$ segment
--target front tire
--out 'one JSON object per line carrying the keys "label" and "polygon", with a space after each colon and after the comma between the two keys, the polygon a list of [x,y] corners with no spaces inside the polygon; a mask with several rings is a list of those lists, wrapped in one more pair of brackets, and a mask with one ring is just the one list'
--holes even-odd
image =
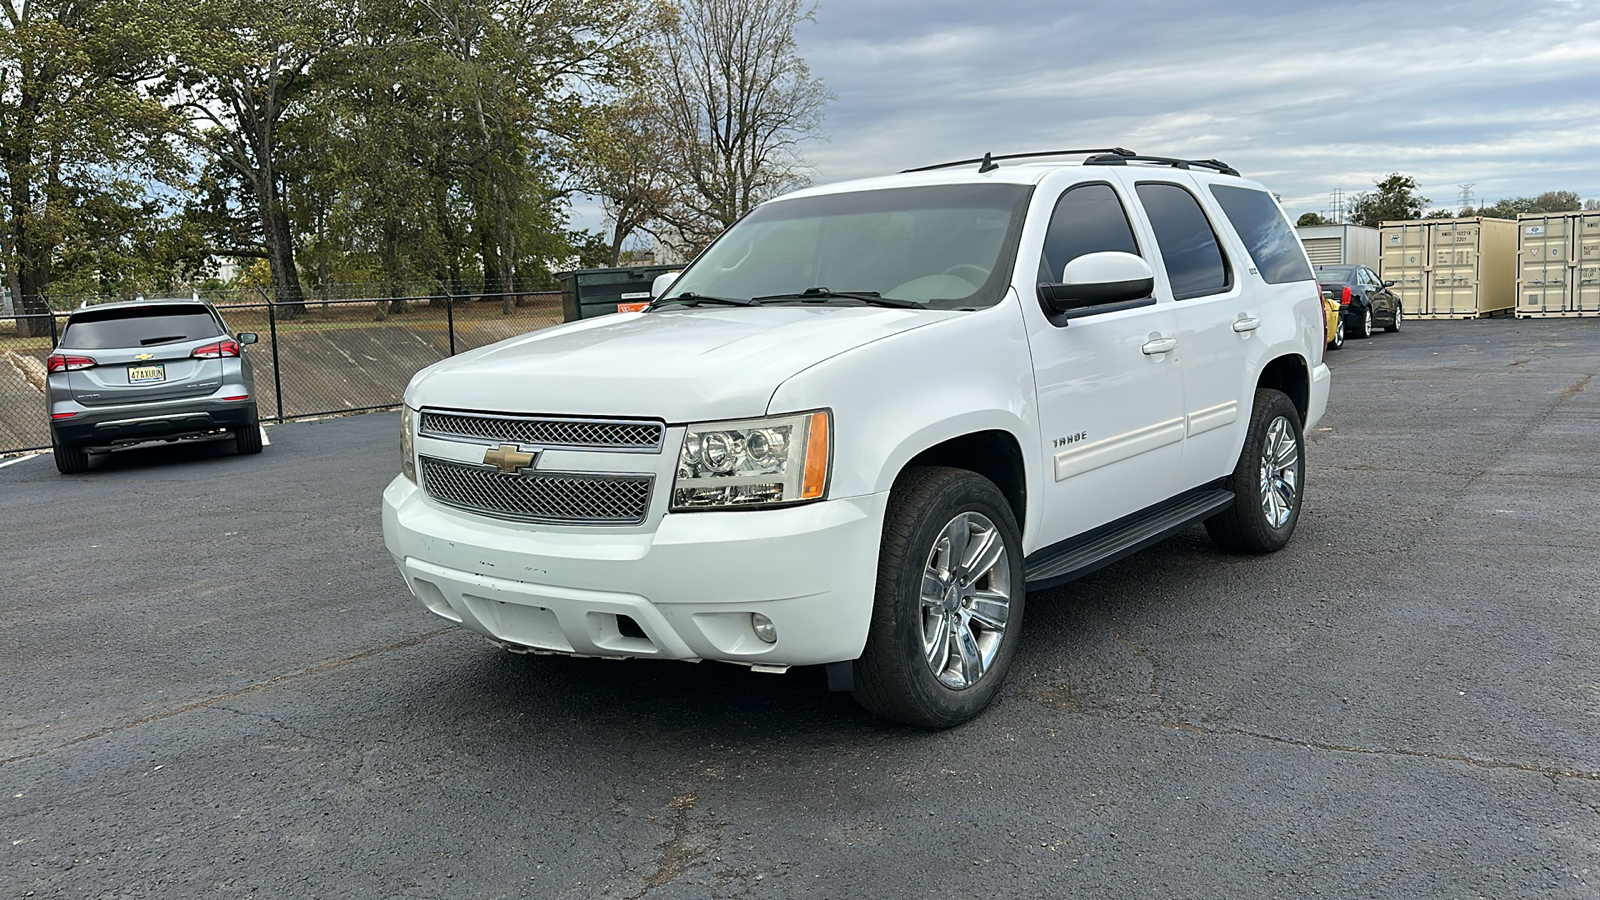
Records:
{"label": "front tire", "polygon": [[1006,676],[1015,653],[1025,604],[1020,531],[1009,503],[992,482],[967,470],[941,467],[908,469],[895,484],[886,514],[872,619],[863,655],[853,664],[854,696],[868,710],[894,721],[929,728],[949,728],[973,718],[989,704]]}
{"label": "front tire", "polygon": [[1394,310],[1392,323],[1384,328],[1386,331],[1392,333],[1400,331],[1403,314],[1402,307],[1396,303]]}
{"label": "front tire", "polygon": [[53,439],[52,444],[53,454],[56,466],[61,474],[79,474],[86,471],[89,465],[87,450],[81,446],[65,444]]}
{"label": "front tire", "polygon": [[1235,494],[1234,505],[1204,522],[1213,542],[1223,550],[1246,553],[1268,553],[1282,548],[1292,535],[1300,513],[1304,491],[1304,439],[1299,412],[1286,395],[1273,389],[1259,389],[1256,393],[1249,431],[1234,472],[1227,479],[1226,487]]}

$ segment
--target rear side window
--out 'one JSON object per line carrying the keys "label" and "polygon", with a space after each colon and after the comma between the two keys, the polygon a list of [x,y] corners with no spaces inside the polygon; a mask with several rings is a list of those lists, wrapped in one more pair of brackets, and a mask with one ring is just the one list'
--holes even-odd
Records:
{"label": "rear side window", "polygon": [[99,311],[91,310],[74,314],[64,332],[60,343],[61,348],[86,350],[146,347],[220,336],[223,332],[216,318],[203,306],[175,305],[155,307],[136,307]]}
{"label": "rear side window", "polygon": [[1039,281],[1043,283],[1060,283],[1066,264],[1087,253],[1117,251],[1140,255],[1124,206],[1112,188],[1105,184],[1090,184],[1072,188],[1065,192],[1057,202],[1049,224],[1040,265]]}
{"label": "rear side window", "polygon": [[1263,191],[1225,185],[1212,185],[1210,189],[1233,227],[1244,243],[1261,276],[1269,285],[1310,280],[1312,275],[1299,241],[1273,199]]}
{"label": "rear side window", "polygon": [[1221,252],[1216,236],[1197,199],[1188,191],[1176,185],[1155,182],[1137,184],[1136,191],[1150,219],[1174,296],[1180,300],[1222,292],[1231,286],[1230,272]]}

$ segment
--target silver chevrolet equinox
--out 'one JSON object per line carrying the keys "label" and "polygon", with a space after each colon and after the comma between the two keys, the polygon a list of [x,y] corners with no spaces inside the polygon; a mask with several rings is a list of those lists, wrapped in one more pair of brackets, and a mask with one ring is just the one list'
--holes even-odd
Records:
{"label": "silver chevrolet equinox", "polygon": [[48,400],[55,464],[64,475],[86,471],[89,450],[156,440],[231,434],[239,454],[260,453],[262,444],[251,366],[243,347],[257,341],[257,334],[246,332],[231,336],[216,309],[200,300],[141,300],[82,308],[72,313],[48,362]]}

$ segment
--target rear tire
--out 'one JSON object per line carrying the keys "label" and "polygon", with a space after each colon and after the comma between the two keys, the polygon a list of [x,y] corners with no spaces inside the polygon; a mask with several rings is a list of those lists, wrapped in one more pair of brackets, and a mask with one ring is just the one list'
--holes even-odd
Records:
{"label": "rear tire", "polygon": [[1223,550],[1246,553],[1268,553],[1282,548],[1292,536],[1302,504],[1304,489],[1304,440],[1299,411],[1285,394],[1272,389],[1257,389],[1249,431],[1234,472],[1225,483],[1235,496],[1233,506],[1204,521],[1213,542]]}
{"label": "rear tire", "polygon": [[1334,332],[1328,345],[1328,349],[1335,350],[1342,348],[1345,342],[1345,324],[1342,314],[1338,319]]}
{"label": "rear tire", "polygon": [[853,663],[853,695],[862,706],[887,719],[928,728],[949,728],[975,717],[989,704],[1006,676],[1015,653],[1023,617],[1024,589],[1020,532],[1010,505],[993,482],[967,470],[941,467],[908,469],[894,485],[885,519],[873,612],[863,656]]}
{"label": "rear tire", "polygon": [[89,466],[87,450],[81,446],[66,444],[53,440],[52,446],[55,464],[61,474],[79,474],[85,472]]}
{"label": "rear tire", "polygon": [[1354,337],[1362,339],[1369,338],[1372,334],[1374,329],[1373,324],[1373,317],[1370,305],[1368,305],[1361,310],[1358,324],[1355,326]]}
{"label": "rear tire", "polygon": [[251,423],[233,431],[237,451],[238,455],[248,455],[261,453],[263,447],[261,431],[258,420],[252,419]]}

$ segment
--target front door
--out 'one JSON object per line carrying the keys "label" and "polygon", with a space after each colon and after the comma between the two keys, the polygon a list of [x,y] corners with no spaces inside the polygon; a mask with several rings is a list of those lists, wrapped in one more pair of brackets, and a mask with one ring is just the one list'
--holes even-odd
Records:
{"label": "front door", "polygon": [[[1145,306],[1064,318],[1050,314],[1028,316],[1040,417],[1046,501],[1040,524],[1040,547],[1060,541],[1156,503],[1176,493],[1184,430],[1181,370],[1174,351],[1176,324],[1170,302],[1152,302]],[[1057,199],[1039,261],[1038,280],[1059,283],[1064,265],[1079,256],[1100,251],[1123,251],[1146,257],[1133,234],[1121,189],[1106,181],[1071,186]],[[1036,295],[1023,298],[1025,303],[1039,303]]]}

